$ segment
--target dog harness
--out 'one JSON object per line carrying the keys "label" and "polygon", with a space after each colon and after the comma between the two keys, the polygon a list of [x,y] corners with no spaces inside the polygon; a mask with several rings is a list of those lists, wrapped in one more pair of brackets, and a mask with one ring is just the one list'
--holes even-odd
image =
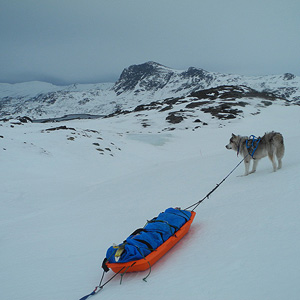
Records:
{"label": "dog harness", "polygon": [[253,156],[258,146],[260,141],[261,141],[261,138],[259,137],[257,138],[253,135],[251,135],[246,141],[246,147],[250,156],[253,158]]}

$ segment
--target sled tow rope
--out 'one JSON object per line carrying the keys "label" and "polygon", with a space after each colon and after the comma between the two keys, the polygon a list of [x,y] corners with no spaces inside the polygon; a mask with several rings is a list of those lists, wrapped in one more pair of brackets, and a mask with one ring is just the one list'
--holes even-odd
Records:
{"label": "sled tow rope", "polygon": [[[92,293],[89,294],[79,299],[80,300],[85,300],[92,296],[96,294],[101,290],[102,290],[104,286],[108,283],[120,273],[126,268],[124,267],[123,267],[108,280],[103,284],[102,283],[104,276],[105,272],[104,270],[99,284],[99,285],[95,287],[95,288]],[[126,272],[128,268],[127,268],[123,274],[122,275]],[[121,278],[121,280],[120,285],[122,281],[122,276]]]}
{"label": "sled tow rope", "polygon": [[191,210],[193,211],[197,208],[199,204],[203,202],[206,198],[208,199],[213,192],[231,175],[238,167],[248,156],[250,154],[248,154],[226,175],[220,183],[216,184],[216,185],[207,195],[197,202],[184,209],[185,210],[187,210],[193,207],[195,207]]}

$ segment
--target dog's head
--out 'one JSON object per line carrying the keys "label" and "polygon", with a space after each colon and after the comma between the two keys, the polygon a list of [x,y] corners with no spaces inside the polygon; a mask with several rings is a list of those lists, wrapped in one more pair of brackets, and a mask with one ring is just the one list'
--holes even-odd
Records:
{"label": "dog's head", "polygon": [[239,136],[232,133],[232,137],[230,138],[229,143],[225,146],[227,149],[231,149],[235,151],[237,151],[240,139],[240,137]]}

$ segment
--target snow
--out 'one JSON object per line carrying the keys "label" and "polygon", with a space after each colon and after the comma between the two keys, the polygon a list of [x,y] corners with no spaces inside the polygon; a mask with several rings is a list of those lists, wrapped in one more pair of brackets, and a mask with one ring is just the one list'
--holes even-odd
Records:
{"label": "snow", "polygon": [[74,84],[67,86],[60,86],[45,82],[37,81],[33,81],[29,82],[25,82],[12,84],[6,83],[0,83],[0,88],[1,98],[8,97],[20,97],[30,99],[28,98],[34,97],[40,94],[61,91],[67,91],[71,92],[72,91],[76,92],[83,91],[87,91],[93,89],[97,90],[98,89],[108,89],[112,87],[113,83],[84,84]]}
{"label": "snow", "polygon": [[[207,199],[196,210],[197,214],[188,234],[153,267],[146,283],[142,280],[149,272],[125,274],[121,286],[119,276],[106,285],[102,291],[91,299],[158,299],[249,300],[294,300],[299,299],[300,244],[299,187],[300,107],[272,105],[258,114],[230,122],[219,121],[195,130],[179,127],[172,131],[162,132],[162,121],[152,114],[149,127],[143,128],[131,114],[109,119],[79,120],[50,124],[30,123],[19,125],[13,121],[0,123],[0,188],[1,192],[0,229],[0,268],[1,298],[15,300],[79,299],[92,291],[102,276],[101,263],[109,246],[123,241],[129,234],[166,208],[179,206],[184,208],[200,200],[243,159],[225,148],[232,132],[243,135],[262,135],[266,131],[274,130],[283,133],[286,149],[282,169],[273,173],[271,164],[266,157],[258,165],[257,172],[245,177],[243,164]],[[63,126],[71,129],[47,131],[50,127]],[[112,276],[111,271],[104,276],[106,280]]]}
{"label": "snow", "polygon": [[29,82],[13,84],[0,83],[0,118],[26,116],[32,119],[57,118],[63,115],[80,114],[108,115],[120,110],[133,110],[136,106],[175,97],[185,97],[196,91],[226,85],[246,86],[261,92],[265,91],[275,93],[279,98],[283,98],[292,103],[298,102],[300,98],[300,77],[291,74],[256,76],[244,76],[211,72],[191,67],[186,71],[172,69],[153,62],[148,62],[155,70],[154,74],[145,72],[138,77],[132,66],[125,70],[130,71],[128,76],[123,76],[115,83],[77,84],[66,86],[58,86],[44,82]]}

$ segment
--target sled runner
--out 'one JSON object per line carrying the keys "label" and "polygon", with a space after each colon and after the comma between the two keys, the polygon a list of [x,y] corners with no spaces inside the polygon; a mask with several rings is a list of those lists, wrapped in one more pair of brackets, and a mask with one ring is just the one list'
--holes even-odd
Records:
{"label": "sled runner", "polygon": [[129,272],[143,271],[148,269],[173,247],[176,243],[182,239],[188,231],[196,214],[194,211],[190,211],[171,208],[168,208],[165,212],[161,213],[158,217],[148,221],[144,228],[137,230],[132,234],[121,244],[117,246],[113,246],[108,249],[102,267],[107,271],[110,269],[117,274],[122,271]]}

